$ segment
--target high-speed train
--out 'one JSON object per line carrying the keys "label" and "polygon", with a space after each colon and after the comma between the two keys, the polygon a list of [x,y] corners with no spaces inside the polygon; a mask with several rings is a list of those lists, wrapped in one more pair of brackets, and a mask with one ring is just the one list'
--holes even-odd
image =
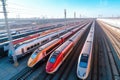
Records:
{"label": "high-speed train", "polygon": [[92,51],[94,36],[94,28],[95,24],[94,21],[91,27],[88,35],[83,47],[81,52],[80,53],[79,60],[78,58],[77,71],[77,76],[81,79],[86,79],[87,78],[90,71],[91,65]]}
{"label": "high-speed train", "polygon": [[[0,33],[0,39],[1,37],[5,37],[9,34],[6,32],[4,33]],[[18,32],[14,30],[14,32],[12,29],[11,34],[12,35],[19,34],[19,32]]]}
{"label": "high-speed train", "polygon": [[54,50],[59,46],[71,36],[81,29],[84,25],[85,27],[85,25],[86,24],[82,25],[79,27],[74,29],[69,32],[68,32],[62,36],[57,39],[54,40],[40,47],[36,50],[33,52],[33,53],[30,57],[28,61],[28,66],[31,67],[32,67],[36,64],[41,60],[52,52],[54,51],[52,50]]}
{"label": "high-speed train", "polygon": [[54,73],[56,70],[57,72],[57,70],[66,58],[73,49],[76,44],[82,35],[90,24],[87,25],[80,30],[78,32],[65,42],[52,53],[51,54],[47,62],[46,67],[46,72],[50,74]]}
{"label": "high-speed train", "polygon": [[[44,36],[46,37],[38,38],[36,39],[25,43],[19,44],[15,46],[15,51],[14,56],[15,54],[17,58],[21,57],[27,54],[28,53],[32,52],[33,51],[40,46],[54,39],[60,37],[58,36],[62,35],[67,32],[77,27],[79,26],[77,26],[75,27],[71,27],[67,29],[60,31],[56,33],[54,33],[50,35]],[[13,53],[10,53],[13,51],[9,50],[9,52],[8,57],[11,58],[12,58]],[[79,25],[79,24],[78,23],[78,25]]]}

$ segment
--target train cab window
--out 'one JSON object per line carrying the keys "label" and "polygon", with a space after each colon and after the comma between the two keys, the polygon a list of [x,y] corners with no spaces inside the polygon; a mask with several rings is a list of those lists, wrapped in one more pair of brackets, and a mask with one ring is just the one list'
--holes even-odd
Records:
{"label": "train cab window", "polygon": [[49,61],[52,63],[54,63],[56,59],[56,57],[52,56]]}
{"label": "train cab window", "polygon": [[32,59],[34,59],[41,50],[40,49],[36,49],[38,50],[34,52],[31,56]]}
{"label": "train cab window", "polygon": [[31,57],[33,60],[36,56],[36,52],[32,54]]}
{"label": "train cab window", "polygon": [[51,57],[50,60],[51,63],[54,63],[56,59],[55,57]]}
{"label": "train cab window", "polygon": [[78,66],[85,68],[87,68],[88,60],[88,55],[86,54],[82,54],[80,62],[80,65]]}
{"label": "train cab window", "polygon": [[51,57],[49,61],[52,63],[54,63],[56,60],[57,56],[60,52],[59,51],[55,51]]}

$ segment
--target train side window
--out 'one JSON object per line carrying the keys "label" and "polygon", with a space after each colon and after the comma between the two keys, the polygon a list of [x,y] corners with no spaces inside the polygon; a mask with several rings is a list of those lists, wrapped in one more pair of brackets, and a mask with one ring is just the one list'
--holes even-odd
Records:
{"label": "train side window", "polygon": [[55,44],[55,45],[51,47],[51,48],[46,51],[46,55],[48,53],[55,48],[58,44]]}
{"label": "train side window", "polygon": [[89,42],[93,42],[91,41],[86,41]]}
{"label": "train side window", "polygon": [[39,45],[35,44],[34,47],[35,47]]}
{"label": "train side window", "polygon": [[58,37],[58,35],[56,35],[52,37],[53,39]]}
{"label": "train side window", "polygon": [[34,46],[31,46],[32,49]]}
{"label": "train side window", "polygon": [[22,53],[24,53],[24,49],[22,47]]}
{"label": "train side window", "polygon": [[62,35],[66,32],[62,32],[62,33],[59,34]]}
{"label": "train side window", "polygon": [[47,42],[49,40],[47,39],[45,40],[44,40],[41,42],[42,44]]}
{"label": "train side window", "polygon": [[26,49],[29,50],[31,48],[29,47]]}
{"label": "train side window", "polygon": [[40,45],[38,42],[37,45]]}
{"label": "train side window", "polygon": [[88,55],[82,54],[81,56],[80,65],[78,66],[85,68],[87,68],[88,60]]}

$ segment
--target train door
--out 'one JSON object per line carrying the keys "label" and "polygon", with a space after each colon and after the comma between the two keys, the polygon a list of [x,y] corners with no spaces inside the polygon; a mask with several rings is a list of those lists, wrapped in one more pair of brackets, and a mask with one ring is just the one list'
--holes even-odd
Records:
{"label": "train door", "polygon": [[22,47],[22,52],[24,55],[24,49]]}

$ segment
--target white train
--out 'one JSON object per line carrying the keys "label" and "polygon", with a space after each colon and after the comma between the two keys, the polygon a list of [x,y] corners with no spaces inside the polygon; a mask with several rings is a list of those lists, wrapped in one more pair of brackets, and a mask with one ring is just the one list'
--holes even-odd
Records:
{"label": "white train", "polygon": [[77,76],[81,79],[86,79],[88,76],[90,71],[91,65],[91,63],[92,51],[94,36],[94,32],[95,22],[93,22],[92,27],[91,25],[90,31],[85,42],[79,57],[77,67]]}
{"label": "white train", "polygon": [[[33,51],[40,46],[54,39],[60,37],[58,36],[62,35],[68,31],[72,30],[72,29],[76,27],[69,27],[71,28],[60,31],[56,33],[53,33],[49,35],[35,39],[36,40],[29,41],[21,44],[17,44],[15,47],[15,51],[14,56],[15,54],[17,58],[19,58]],[[11,50],[9,50],[8,55],[9,58],[12,59],[13,54]]]}

